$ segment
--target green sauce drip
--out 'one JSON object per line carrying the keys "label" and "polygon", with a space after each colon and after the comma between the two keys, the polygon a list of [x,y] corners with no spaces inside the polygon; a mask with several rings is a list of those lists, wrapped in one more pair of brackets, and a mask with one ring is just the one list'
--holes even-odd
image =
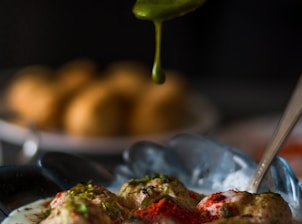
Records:
{"label": "green sauce drip", "polygon": [[137,1],[133,8],[133,12],[135,16],[139,19],[145,20],[149,20],[153,22],[155,26],[156,44],[155,56],[154,61],[152,72],[152,79],[155,83],[160,84],[165,83],[165,74],[161,65],[161,45],[162,25],[163,21],[171,19],[175,17],[182,16],[196,9],[202,5],[206,0],[137,0]]}
{"label": "green sauce drip", "polygon": [[160,84],[164,83],[165,81],[165,74],[161,65],[161,45],[162,21],[155,21],[154,23],[155,27],[156,39],[155,37],[156,43],[155,55],[154,62],[152,72],[152,79],[155,83]]}

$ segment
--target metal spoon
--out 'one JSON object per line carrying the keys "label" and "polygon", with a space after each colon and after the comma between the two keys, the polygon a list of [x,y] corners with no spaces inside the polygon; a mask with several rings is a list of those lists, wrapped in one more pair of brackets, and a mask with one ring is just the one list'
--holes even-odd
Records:
{"label": "metal spoon", "polygon": [[302,74],[298,81],[294,91],[282,116],[266,149],[259,163],[255,173],[250,182],[247,191],[255,194],[258,190],[262,180],[275,157],[283,144],[299,119],[302,113]]}
{"label": "metal spoon", "polygon": [[136,17],[143,20],[158,21],[162,21],[182,16],[196,9],[205,3],[205,0],[162,0],[158,1],[146,0],[136,0],[136,2],[133,8],[133,12]]}
{"label": "metal spoon", "polygon": [[39,136],[38,131],[33,123],[29,123],[31,124],[28,124],[28,133],[27,135],[20,151],[16,157],[17,161],[17,163],[22,164],[28,163],[38,152],[39,148],[39,144],[40,140]]}

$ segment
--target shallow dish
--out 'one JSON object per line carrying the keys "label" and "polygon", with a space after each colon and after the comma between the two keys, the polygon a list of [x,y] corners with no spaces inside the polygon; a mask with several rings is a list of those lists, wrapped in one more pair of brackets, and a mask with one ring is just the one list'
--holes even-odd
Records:
{"label": "shallow dish", "polygon": [[[179,133],[195,133],[204,134],[211,130],[217,123],[219,119],[219,112],[211,102],[205,97],[195,93],[191,95],[189,105],[189,114],[192,118],[190,123],[186,126],[177,130],[174,130],[169,132],[138,136],[131,136],[108,138],[98,137],[100,138],[95,138],[77,137],[60,133],[54,133],[42,131],[37,132],[39,139],[39,149],[46,151],[78,152],[82,154],[121,154],[126,147],[140,140],[145,140],[154,141],[160,143],[166,143],[170,138]],[[21,127],[6,121],[5,119],[0,119],[0,139],[19,145],[22,145],[30,133],[29,129]]]}
{"label": "shallow dish", "polygon": [[[161,173],[174,175],[180,180],[189,188],[205,194],[232,189],[244,190],[248,182],[250,177],[255,170],[256,162],[248,156],[240,151],[227,145],[222,144],[212,139],[197,135],[184,134],[176,136],[169,141],[167,145],[163,145],[148,141],[137,142],[123,152],[125,162],[117,167],[114,171],[114,178],[109,185],[106,185],[110,190],[115,191],[119,188],[122,182],[131,178],[140,178],[148,174]],[[294,218],[298,220],[302,220],[302,190],[297,179],[293,173],[291,168],[283,158],[277,157],[262,185],[260,191],[271,191],[279,193],[289,204],[292,210]],[[43,166],[43,156],[39,162],[39,167],[35,166],[29,166],[34,170],[38,169],[41,177],[50,180],[55,184],[51,187],[51,191],[44,185],[36,184],[36,192],[45,192],[49,194],[41,195],[41,197],[45,199],[57,190],[63,188],[67,188],[64,175],[75,176],[76,172],[71,166],[67,166],[65,172],[61,173],[57,175],[53,168]],[[28,178],[31,174],[26,172],[20,180],[18,180],[17,173],[25,167],[19,166],[12,172],[7,172],[5,166],[0,169],[1,186],[1,191],[6,188],[8,180],[20,181],[18,185],[29,185]],[[17,190],[8,192],[4,199],[0,197],[0,203],[3,205],[1,209],[5,215],[9,211],[25,204],[22,198],[14,197],[10,197],[11,192],[17,195]],[[26,209],[16,210],[13,216],[21,213],[24,217],[27,215],[28,207],[22,207]],[[27,188],[30,196],[33,192],[32,188]],[[13,223],[9,217],[5,223]],[[7,207],[11,204],[19,205],[15,207]],[[76,159],[76,164],[80,161]],[[9,178],[2,179],[3,176]]]}

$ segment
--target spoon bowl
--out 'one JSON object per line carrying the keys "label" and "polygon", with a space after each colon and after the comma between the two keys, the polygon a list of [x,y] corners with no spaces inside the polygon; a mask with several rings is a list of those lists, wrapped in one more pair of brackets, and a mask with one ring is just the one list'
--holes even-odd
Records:
{"label": "spoon bowl", "polygon": [[204,5],[205,0],[161,0],[157,1],[151,0],[137,0],[136,3],[133,8],[133,12],[136,17],[140,19],[153,21],[160,20],[166,20],[181,16],[190,12],[196,9],[202,5],[203,3]]}
{"label": "spoon bowl", "polygon": [[61,152],[47,152],[42,155],[38,161],[38,165],[50,175],[57,179],[59,179],[63,182],[62,184],[65,189],[68,189],[77,184],[82,182],[86,182],[91,181],[95,184],[99,184],[105,186],[111,182],[113,178],[113,175],[98,163],[88,159],[73,154]]}

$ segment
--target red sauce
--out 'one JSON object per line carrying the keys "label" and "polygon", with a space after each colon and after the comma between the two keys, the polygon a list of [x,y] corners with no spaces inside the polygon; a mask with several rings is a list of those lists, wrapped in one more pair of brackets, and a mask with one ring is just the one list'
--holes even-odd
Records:
{"label": "red sauce", "polygon": [[52,202],[51,204],[57,204],[58,199],[60,199],[62,197],[63,193],[64,192],[58,192],[56,195],[56,196]]}
{"label": "red sauce", "polygon": [[191,192],[190,190],[189,195],[191,198],[196,200],[198,197],[196,193],[192,191]]}
{"label": "red sauce", "polygon": [[213,204],[214,203],[224,203],[226,202],[225,198],[226,200],[226,196],[219,192],[217,193],[215,193],[209,196],[209,199],[207,203],[206,202],[206,206],[209,206]]}
{"label": "red sauce", "polygon": [[[211,195],[210,195],[204,200],[197,207],[201,215],[203,221],[208,222],[220,219],[221,218],[225,218],[234,216],[239,214],[239,211],[237,207],[230,198],[223,194],[223,192],[218,192]],[[232,191],[235,193],[236,195],[236,191]]]}
{"label": "red sauce", "polygon": [[173,201],[166,198],[163,198],[156,202],[149,205],[148,207],[140,209],[134,212],[133,216],[139,217],[141,219],[147,224],[154,224],[159,223],[160,218],[159,217],[165,218],[169,218],[179,223],[194,224],[199,224],[204,222],[201,220],[200,213],[196,210],[191,210],[180,207],[178,204]]}

